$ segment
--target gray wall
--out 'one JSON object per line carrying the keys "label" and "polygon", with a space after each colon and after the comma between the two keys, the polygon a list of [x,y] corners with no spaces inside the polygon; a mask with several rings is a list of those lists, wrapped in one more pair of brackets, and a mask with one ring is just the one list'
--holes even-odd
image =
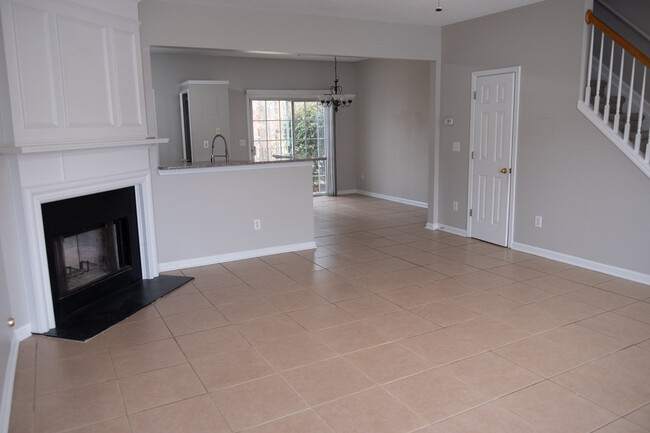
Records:
{"label": "gray wall", "polygon": [[[334,83],[333,61],[278,60],[234,57],[158,53],[151,55],[152,75],[156,101],[156,118],[159,137],[170,138],[170,143],[160,145],[160,163],[166,165],[178,162],[182,157],[178,83],[188,80],[229,80],[230,126],[230,137],[229,148],[232,160],[248,160],[248,147],[239,147],[239,139],[248,139],[246,96],[246,89],[277,90],[326,90]],[[337,144],[338,188],[343,190],[355,188],[355,174],[356,158],[354,130],[355,118],[355,104],[351,108],[341,111],[337,119]],[[348,93],[355,93],[355,63],[339,62],[338,68],[340,83]]]}
{"label": "gray wall", "polygon": [[[17,229],[15,209],[11,204],[15,199],[20,200],[20,198],[12,194],[7,157],[0,156],[0,203],[4,204],[0,208],[0,320],[2,320],[2,330],[0,334],[0,392],[4,391],[5,382],[13,372],[7,370],[12,340],[17,338],[15,332],[29,323],[28,311],[24,294],[28,282],[23,280],[22,267],[19,255],[20,250],[17,235]],[[9,316],[14,317],[16,322],[14,328],[6,328],[6,321]],[[8,404],[12,395],[0,395],[0,404]],[[0,430],[5,420],[0,418]]]}
{"label": "gray wall", "polygon": [[[184,85],[183,90],[188,92],[191,138],[191,158],[192,162],[205,161],[210,161],[212,155],[225,155],[224,141],[216,138],[216,128],[219,128],[220,133],[224,138],[230,150],[235,144],[230,140],[229,101],[229,90],[227,84],[201,84]],[[184,147],[183,143],[176,138],[171,145],[167,143],[161,148],[178,152],[178,147]],[[209,148],[204,147],[205,140],[210,144]],[[225,158],[218,157],[217,160],[224,160]],[[211,146],[214,140],[214,148]]]}
{"label": "gray wall", "polygon": [[[7,74],[5,73],[0,75],[0,100],[4,102],[0,106],[0,146],[13,144],[13,133],[11,111],[11,107],[9,102],[9,88]],[[4,39],[1,21],[0,24],[0,70],[6,71],[6,64],[4,43]]]}
{"label": "gray wall", "polygon": [[401,24],[266,11],[205,5],[189,2],[175,3],[171,1],[145,0],[138,4],[141,23],[141,42],[144,47],[155,46],[212,48],[281,52],[303,54],[334,55],[360,57],[436,60],[440,58],[440,28],[432,26]]}
{"label": "gray wall", "polygon": [[431,141],[429,117],[429,62],[401,60],[367,60],[357,64],[357,98],[355,102],[357,110],[356,136],[357,142],[357,188],[360,190],[428,203],[428,176],[429,150]]}
{"label": "gray wall", "polygon": [[[12,308],[12,313],[16,321],[16,328],[26,325],[29,321],[28,310],[24,293],[29,282],[23,281],[22,262],[19,252],[18,223],[15,206],[3,205],[0,208],[0,248],[2,252],[4,269],[0,269],[10,291],[10,297],[9,302]],[[20,194],[13,194],[12,182],[10,177],[8,160],[0,155],[0,203],[6,204],[21,200]],[[4,298],[0,297],[0,302],[5,302]]]}
{"label": "gray wall", "polygon": [[[5,276],[7,271],[3,257],[2,248],[0,248],[0,299],[2,299],[2,303],[0,303],[0,318],[3,322],[0,331],[0,390],[4,390],[5,381],[9,381],[14,372],[9,369],[10,364],[9,360],[14,332],[13,329],[7,328],[4,321],[12,314],[11,304],[9,300],[9,287]],[[2,409],[11,407],[10,402],[13,396],[8,393],[2,393],[0,396],[0,415],[6,415]],[[0,416],[0,431],[4,428],[5,416]],[[2,237],[0,232],[0,246],[2,243]],[[10,416],[7,412],[6,417]]]}
{"label": "gray wall", "polygon": [[[441,128],[440,167],[440,223],[464,229],[466,225],[471,72],[520,65],[522,69],[516,188],[515,241],[521,243],[643,273],[650,274],[650,262],[647,255],[650,242],[650,180],[638,169],[576,109],[579,89],[585,0],[549,0],[537,4],[442,28],[442,117],[454,117],[455,125]],[[534,215],[543,215],[544,228],[534,229]],[[461,153],[451,153],[452,141],[461,141]],[[452,200],[460,201],[459,212],[451,211]]]}

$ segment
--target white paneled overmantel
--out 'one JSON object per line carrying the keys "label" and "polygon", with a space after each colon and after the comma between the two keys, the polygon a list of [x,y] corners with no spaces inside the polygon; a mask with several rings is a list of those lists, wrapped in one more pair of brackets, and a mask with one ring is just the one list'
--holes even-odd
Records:
{"label": "white paneled overmantel", "polygon": [[130,7],[99,8],[96,1],[22,0],[0,0],[0,7],[13,131],[13,138],[9,144],[19,147],[80,143],[93,143],[118,140],[144,139],[146,135],[145,111],[137,9],[137,0],[129,1],[120,0],[116,3]]}
{"label": "white paneled overmantel", "polygon": [[18,223],[17,232],[22,248],[20,252],[24,266],[23,272],[25,287],[23,292],[28,304],[32,332],[45,332],[55,326],[42,216],[41,205],[45,203],[132,186],[135,187],[139,238],[143,278],[148,279],[158,277],[158,264],[154,222],[151,177],[151,164],[157,160],[157,144],[147,142],[124,145],[106,146],[98,148],[26,153],[4,154],[0,156],[8,159],[12,181],[16,188],[14,194]]}

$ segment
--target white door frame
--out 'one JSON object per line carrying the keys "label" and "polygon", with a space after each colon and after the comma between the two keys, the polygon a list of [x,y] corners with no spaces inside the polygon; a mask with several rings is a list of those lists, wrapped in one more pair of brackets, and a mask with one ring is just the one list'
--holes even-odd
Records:
{"label": "white door frame", "polygon": [[515,203],[515,193],[516,177],[518,172],[516,166],[517,160],[519,114],[519,106],[521,66],[516,66],[497,69],[472,72],[471,92],[470,96],[471,100],[471,108],[470,129],[469,164],[467,214],[467,237],[472,237],[472,218],[469,214],[469,209],[472,209],[473,187],[473,164],[472,153],[475,147],[474,138],[474,132],[475,110],[476,101],[472,96],[476,90],[476,82],[478,77],[510,73],[514,73],[513,117],[512,130],[512,142],[511,161],[510,166],[512,170],[510,181],[508,219],[508,224],[506,246],[511,247],[513,241],[514,229]]}

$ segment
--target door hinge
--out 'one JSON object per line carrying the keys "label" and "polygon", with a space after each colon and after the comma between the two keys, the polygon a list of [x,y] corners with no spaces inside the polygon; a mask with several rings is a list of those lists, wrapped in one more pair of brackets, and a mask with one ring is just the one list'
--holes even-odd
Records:
{"label": "door hinge", "polygon": [[473,93],[473,99],[476,100],[477,98],[477,93],[475,90]]}
{"label": "door hinge", "polygon": [[471,208],[469,211],[469,215],[470,217],[473,216],[473,212]]}
{"label": "door hinge", "polygon": [[474,151],[472,151],[471,154],[471,159],[474,159]]}

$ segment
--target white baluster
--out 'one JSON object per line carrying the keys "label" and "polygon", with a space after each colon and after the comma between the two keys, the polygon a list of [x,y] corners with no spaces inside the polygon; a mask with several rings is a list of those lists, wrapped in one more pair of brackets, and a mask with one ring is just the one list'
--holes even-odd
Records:
{"label": "white baluster", "polygon": [[635,139],[635,146],[634,148],[636,153],[640,153],[641,134],[643,115],[645,91],[646,75],[647,68],[644,67],[643,73],[642,86],[640,98],[638,119],[637,124],[637,129]]}
{"label": "white baluster", "polygon": [[620,67],[618,88],[617,95],[617,99],[616,110],[614,118],[613,130],[618,134],[619,130],[620,119],[620,115],[622,92],[622,82],[623,78],[624,66],[625,50],[621,47],[621,52]]}
{"label": "white baluster", "polygon": [[633,92],[635,65],[636,59],[632,57],[632,67],[630,79],[629,84],[630,82],[629,89],[629,97],[627,113],[626,118],[626,122],[624,132],[624,141],[628,143],[630,131],[630,120],[632,108]]}
{"label": "white baluster", "polygon": [[594,99],[594,105],[593,109],[594,113],[599,113],[600,97],[601,82],[602,70],[603,57],[604,39],[604,33],[601,33],[600,51],[599,55],[598,72],[596,86],[596,95]]}
{"label": "white baluster", "polygon": [[592,73],[593,51],[595,27],[592,24],[591,29],[591,35],[590,48],[588,54],[589,63],[588,66],[587,85],[584,100],[585,104],[589,104],[591,95],[591,81]]}
{"label": "white baluster", "polygon": [[610,105],[612,81],[614,50],[615,44],[612,39],[611,44],[610,59],[608,80],[607,88],[606,103],[604,109],[603,115],[603,119],[606,124],[609,124]]}

